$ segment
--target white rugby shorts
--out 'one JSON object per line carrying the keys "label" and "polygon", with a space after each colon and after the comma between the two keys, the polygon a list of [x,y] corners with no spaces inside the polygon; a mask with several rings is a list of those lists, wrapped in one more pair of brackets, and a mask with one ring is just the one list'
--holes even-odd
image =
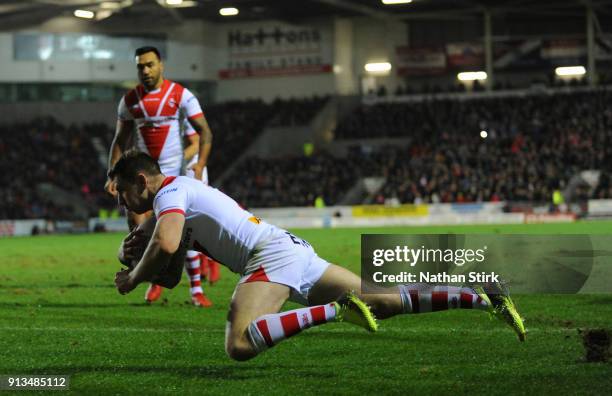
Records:
{"label": "white rugby shorts", "polygon": [[271,236],[257,245],[251,257],[246,264],[245,270],[240,279],[239,284],[259,281],[283,284],[291,288],[290,300],[308,306],[308,295],[311,289],[321,277],[330,264],[317,255],[309,243],[283,229],[278,229]]}

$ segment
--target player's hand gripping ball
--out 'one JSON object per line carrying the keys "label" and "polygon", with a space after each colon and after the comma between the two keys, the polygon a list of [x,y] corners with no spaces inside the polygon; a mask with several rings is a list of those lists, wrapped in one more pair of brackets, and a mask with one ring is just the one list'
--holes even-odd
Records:
{"label": "player's hand gripping ball", "polygon": [[129,270],[132,270],[142,257],[147,246],[152,236],[155,226],[155,218],[146,221],[131,232],[126,236],[119,247],[118,258],[123,265],[127,266]]}

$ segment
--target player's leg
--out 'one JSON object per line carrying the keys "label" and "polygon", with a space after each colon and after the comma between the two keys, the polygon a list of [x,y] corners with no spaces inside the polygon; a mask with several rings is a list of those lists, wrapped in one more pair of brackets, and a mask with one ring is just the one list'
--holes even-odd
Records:
{"label": "player's leg", "polygon": [[217,282],[220,278],[220,264],[214,260],[204,254],[200,254],[202,280],[206,279],[210,285],[212,285]]}
{"label": "player's leg", "polygon": [[256,356],[258,352],[250,339],[248,332],[249,327],[257,318],[267,314],[277,313],[287,299],[290,292],[288,287],[280,284],[263,282],[253,282],[251,283],[242,283],[237,286],[231,301],[227,321],[225,339],[225,349],[229,357],[236,360],[246,360]]}
{"label": "player's leg", "polygon": [[226,341],[225,346],[228,356],[236,360],[247,360],[275,345],[279,342],[296,334],[307,328],[332,321],[336,318],[337,310],[337,304],[331,303],[323,305],[303,308],[288,311],[278,312],[283,304],[289,297],[291,289],[287,286],[277,283],[269,282],[246,282],[238,285],[231,302],[226,331]]}
{"label": "player's leg", "polygon": [[212,285],[217,282],[220,278],[220,270],[221,264],[203,254],[202,259],[206,261],[205,267],[207,268],[207,278],[210,285]]}
{"label": "player's leg", "polygon": [[208,307],[212,306],[212,302],[204,295],[201,284],[201,256],[200,252],[188,250],[185,259],[185,269],[188,275],[190,283],[190,294],[192,299],[192,303],[196,306],[203,307]]}
{"label": "player's leg", "polygon": [[419,283],[402,285],[385,289],[371,285],[368,293],[358,293],[361,289],[361,279],[357,275],[343,267],[331,264],[319,280],[309,292],[309,303],[318,304],[335,300],[339,295],[349,290],[355,290],[361,299],[369,305],[376,316],[381,319],[404,313],[421,313],[461,308],[489,310],[489,303],[482,298],[476,290],[467,287],[437,286]]}
{"label": "player's leg", "polygon": [[[480,287],[474,288],[469,287],[437,286],[420,283],[413,283],[387,289],[378,288],[378,293],[375,286],[369,285],[372,289],[367,293],[358,296],[367,303],[378,318],[383,319],[400,314],[413,314],[440,311],[451,309],[479,309],[493,314],[513,328],[522,342],[525,338],[525,330],[523,322],[506,290],[502,290],[498,285],[490,285],[487,291]],[[320,304],[337,299],[339,294],[344,293],[348,290],[361,291],[361,280],[357,275],[342,267],[331,264],[310,290],[308,296],[309,304]]]}
{"label": "player's leg", "polygon": [[345,268],[334,264],[330,264],[323,274],[310,290],[308,294],[308,300],[309,304],[314,305],[323,304],[338,299],[347,292],[353,290],[362,300],[368,304],[377,318],[384,319],[395,315],[401,312],[402,304],[399,293],[393,293],[386,290],[376,294],[361,294],[361,280],[359,276]]}

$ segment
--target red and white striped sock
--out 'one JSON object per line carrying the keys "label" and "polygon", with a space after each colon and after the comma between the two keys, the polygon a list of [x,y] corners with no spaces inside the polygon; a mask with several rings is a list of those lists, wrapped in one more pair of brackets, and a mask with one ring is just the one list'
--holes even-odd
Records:
{"label": "red and white striped sock", "polygon": [[437,286],[420,283],[400,285],[399,288],[404,313],[419,313],[432,312],[453,309],[476,309],[487,310],[489,305],[476,293],[474,289],[467,287]]}
{"label": "red and white striped sock", "polygon": [[199,252],[189,250],[191,251],[187,252],[185,260],[185,268],[188,274],[190,282],[190,291],[191,295],[202,294],[203,292],[201,285],[200,257]]}
{"label": "red and white striped sock", "polygon": [[329,304],[298,309],[274,314],[270,314],[262,316],[251,322],[248,328],[248,333],[252,344],[257,352],[261,352],[285,339],[297,334],[303,330],[311,327],[327,323],[335,319],[337,313],[334,303]]}

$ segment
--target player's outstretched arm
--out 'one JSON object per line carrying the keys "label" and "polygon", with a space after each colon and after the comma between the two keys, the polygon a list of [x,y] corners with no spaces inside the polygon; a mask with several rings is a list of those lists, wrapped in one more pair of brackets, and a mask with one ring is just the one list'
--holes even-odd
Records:
{"label": "player's outstretched arm", "polygon": [[170,288],[175,286],[180,279],[180,272],[177,263],[182,267],[184,251],[181,247],[181,236],[185,221],[184,215],[177,213],[168,213],[158,218],[153,234],[141,259],[132,271],[127,270],[121,271],[116,274],[115,282],[118,290],[121,294],[126,294],[133,290],[140,283],[153,280],[162,282],[161,285]]}
{"label": "player's outstretched arm", "polygon": [[188,145],[185,147],[184,152],[184,158],[186,162],[189,162],[199,151],[199,145],[200,139],[198,134],[187,135],[187,139]]}
{"label": "player's outstretched arm", "polygon": [[193,119],[189,119],[190,125],[199,133],[199,139],[198,162],[192,166],[197,179],[201,180],[204,167],[206,167],[208,159],[212,146],[213,134],[205,118],[202,116]]}
{"label": "player's outstretched arm", "polygon": [[162,271],[152,279],[152,282],[165,288],[171,289],[177,286],[180,282],[182,274],[184,267],[185,258],[186,254],[186,249],[181,246],[177,252],[173,255],[168,265],[167,269]]}
{"label": "player's outstretched arm", "polygon": [[[127,149],[131,139],[134,126],[134,122],[130,120],[120,120],[117,121],[116,132],[111,145],[108,163],[108,170],[110,170],[119,159],[121,156]],[[111,180],[107,179],[105,186],[105,191],[116,197],[116,188]]]}

